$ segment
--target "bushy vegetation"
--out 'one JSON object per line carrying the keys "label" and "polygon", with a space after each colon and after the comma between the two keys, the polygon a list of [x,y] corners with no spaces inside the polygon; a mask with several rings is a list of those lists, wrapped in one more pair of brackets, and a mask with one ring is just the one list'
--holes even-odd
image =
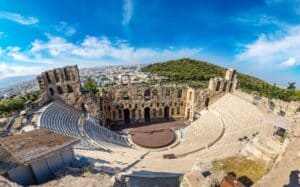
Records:
{"label": "bushy vegetation", "polygon": [[34,101],[38,99],[40,94],[39,91],[35,91],[35,92],[30,93],[23,96],[17,96],[12,98],[8,98],[0,100],[0,117],[5,117],[10,115],[14,112],[23,109],[26,103],[32,101]]}
{"label": "bushy vegetation", "polygon": [[[143,69],[143,71],[152,73],[169,78],[170,82],[182,83],[186,83],[193,87],[198,88],[202,88],[207,86],[207,82],[210,78],[219,77],[224,77],[227,69],[210,63],[192,59],[184,59],[174,60],[162,63],[156,63],[148,66]],[[287,89],[281,88],[276,85],[270,84],[260,79],[247,75],[238,72],[239,88],[247,93],[251,93],[255,92],[264,97],[280,99],[287,101],[296,100],[300,100],[300,90],[295,90],[295,83],[290,83]]]}
{"label": "bushy vegetation", "polygon": [[96,95],[98,92],[97,84],[95,80],[93,79],[88,79],[83,86],[83,91],[88,92],[90,92]]}
{"label": "bushy vegetation", "polygon": [[244,157],[230,157],[223,160],[215,161],[213,163],[213,169],[216,171],[221,171],[221,170],[227,173],[234,173],[238,176],[237,177],[242,179],[246,177],[250,179],[253,183],[254,182],[258,181],[262,177],[267,174],[268,170],[268,167],[262,162],[258,161],[250,160]]}

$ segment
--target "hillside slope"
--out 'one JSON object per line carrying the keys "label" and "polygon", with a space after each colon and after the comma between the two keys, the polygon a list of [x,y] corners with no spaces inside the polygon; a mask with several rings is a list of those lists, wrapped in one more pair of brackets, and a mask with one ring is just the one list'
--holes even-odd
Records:
{"label": "hillside slope", "polygon": [[[193,87],[203,87],[207,81],[211,78],[216,77],[224,77],[225,75],[226,69],[224,68],[210,63],[192,59],[181,59],[169,61],[162,63],[158,63],[152,64],[144,68],[143,71],[153,73],[162,76],[168,77],[171,82],[186,83]],[[296,90],[290,89],[284,89],[280,88],[275,85],[272,85],[262,80],[242,73],[238,73],[239,84],[239,88],[247,93],[256,92],[263,96],[271,98],[278,98],[286,101],[295,100],[300,100],[300,95]]]}

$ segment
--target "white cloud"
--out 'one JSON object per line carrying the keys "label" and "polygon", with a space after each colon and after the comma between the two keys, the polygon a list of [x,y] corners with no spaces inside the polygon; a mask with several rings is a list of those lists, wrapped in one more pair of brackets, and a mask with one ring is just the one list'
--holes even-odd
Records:
{"label": "white cloud", "polygon": [[292,67],[298,65],[297,60],[300,59],[300,55],[299,51],[300,47],[300,26],[293,27],[288,27],[284,32],[266,35],[262,33],[257,40],[250,44],[246,45],[244,50],[236,56],[236,60],[242,62],[251,62],[256,63],[261,65],[265,65],[281,67]]}
{"label": "white cloud", "polygon": [[40,72],[44,69],[40,66],[23,66],[14,64],[14,65],[8,63],[2,62],[0,64],[0,79],[12,77],[24,76],[28,75],[32,75],[36,73],[36,72]]}
{"label": "white cloud", "polygon": [[158,60],[164,60],[176,58],[187,57],[194,57],[199,55],[200,49],[194,49],[189,48],[185,49],[167,49],[157,50],[149,48],[135,48],[125,41],[119,40],[113,42],[106,37],[102,37],[100,38],[91,36],[87,36],[83,41],[73,43],[69,42],[63,38],[59,37],[49,36],[49,41],[44,41],[36,40],[32,43],[32,47],[29,51],[33,54],[41,54],[48,55],[52,58],[58,59],[60,58],[77,59],[78,62],[78,58],[83,60],[87,59],[89,60],[98,61],[100,65],[103,62],[109,62],[121,64],[132,63],[147,63],[152,62]]}
{"label": "white cloud", "polygon": [[17,13],[8,12],[4,11],[0,11],[0,19],[5,19],[19,23],[25,25],[30,25],[38,23],[39,20],[37,18],[33,17],[25,17]]}
{"label": "white cloud", "polygon": [[133,4],[132,0],[124,0],[123,5],[123,17],[122,24],[124,25],[128,25],[130,22],[132,17],[133,9]]}
{"label": "white cloud", "polygon": [[30,51],[31,52],[35,53],[38,52],[43,52],[43,51],[48,53],[52,56],[57,56],[64,52],[70,51],[70,49],[74,48],[73,44],[72,43],[68,43],[64,38],[60,37],[52,36],[53,35],[48,35],[49,40],[46,42],[40,40],[36,40],[33,42],[32,43],[32,47]]}
{"label": "white cloud", "polygon": [[57,25],[55,26],[55,30],[58,32],[60,32],[66,35],[67,36],[71,36],[75,34],[76,33],[76,29],[72,26],[71,27],[68,23],[61,21],[63,22],[61,22]]}
{"label": "white cloud", "polygon": [[102,37],[86,36],[82,41],[68,42],[65,38],[49,35],[47,40],[35,40],[31,43],[31,47],[25,51],[16,46],[10,46],[1,50],[3,59],[6,59],[6,63],[2,63],[0,69],[0,78],[26,75],[37,74],[42,70],[67,65],[77,64],[82,67],[118,64],[128,64],[149,63],[186,57],[193,58],[199,58],[201,49],[199,48],[185,48],[177,49],[175,48],[169,49],[135,48],[126,41],[122,40],[111,40],[106,37]]}
{"label": "white cloud", "polygon": [[293,57],[291,57],[289,58],[285,61],[280,64],[282,67],[292,67],[296,65],[299,65],[299,63],[295,61],[297,60]]}

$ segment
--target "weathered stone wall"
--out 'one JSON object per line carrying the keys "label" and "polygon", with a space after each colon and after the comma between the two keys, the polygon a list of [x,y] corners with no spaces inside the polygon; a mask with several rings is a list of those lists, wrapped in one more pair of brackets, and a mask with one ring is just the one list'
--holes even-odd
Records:
{"label": "weathered stone wall", "polygon": [[96,118],[101,121],[102,117],[101,118],[100,103],[100,97],[97,97],[91,94],[86,94],[82,95],[84,103],[84,110],[86,110],[85,112],[89,114],[91,116]]}
{"label": "weathered stone wall", "polygon": [[63,101],[77,109],[81,109],[82,105],[82,96],[80,86],[80,81],[79,74],[77,66],[67,66],[62,68],[58,68],[44,72],[40,75],[37,78],[41,92],[41,93],[43,97],[41,101],[45,103],[54,100],[63,100]]}
{"label": "weathered stone wall", "polygon": [[109,87],[101,92],[102,104],[102,115],[104,124],[108,125],[108,126],[116,124],[133,123],[156,122],[174,120],[184,119],[192,121],[194,118],[195,113],[199,112],[213,103],[227,92],[231,92],[235,90],[237,82],[235,70],[230,69],[226,74],[225,79],[219,78],[210,79],[208,89],[194,89],[186,85],[150,85],[146,86],[140,85],[131,85],[129,80],[129,84],[123,84],[116,86]]}
{"label": "weathered stone wall", "polygon": [[186,118],[186,119],[192,120],[195,114],[196,113],[204,109],[215,102],[221,97],[228,92],[232,92],[236,90],[237,88],[237,84],[238,84],[236,71],[232,69],[230,69],[226,72],[225,79],[219,78],[214,78],[210,79],[208,87],[208,89],[199,89],[195,90],[195,94],[194,95],[195,99],[194,100],[190,105],[193,110],[191,118]]}
{"label": "weathered stone wall", "polygon": [[259,97],[255,95],[251,95],[240,91],[238,91],[234,93],[254,104],[263,111],[269,113],[276,114],[274,115],[279,115],[287,117],[292,117],[300,114],[300,102],[293,101],[289,102],[281,101],[283,100],[274,99],[270,99],[263,97]]}
{"label": "weathered stone wall", "polygon": [[134,86],[128,85],[124,86],[118,85],[120,86],[111,87],[106,90],[102,91],[103,107],[103,116],[108,123],[119,124],[123,124],[124,122],[131,123],[157,122],[162,121],[175,119],[183,119],[185,116],[186,95],[189,88],[185,86],[172,85],[166,86],[155,85],[147,86],[140,85]]}
{"label": "weathered stone wall", "polygon": [[89,94],[82,94],[80,87],[80,80],[77,66],[66,66],[68,67],[59,68],[44,72],[37,77],[42,95],[41,103],[46,103],[55,100],[61,100],[77,109],[84,111],[100,120],[104,126],[119,125],[126,123],[141,123],[158,122],[183,119],[192,121],[196,113],[207,107],[228,92],[234,91],[237,87],[236,71],[231,69],[226,72],[225,79],[219,78],[214,78],[209,81],[209,85],[207,89],[195,89],[185,85],[162,85],[158,84],[154,85],[131,85],[130,77],[127,75],[122,78],[120,85],[112,86],[104,89],[100,92],[100,96],[96,96]]}

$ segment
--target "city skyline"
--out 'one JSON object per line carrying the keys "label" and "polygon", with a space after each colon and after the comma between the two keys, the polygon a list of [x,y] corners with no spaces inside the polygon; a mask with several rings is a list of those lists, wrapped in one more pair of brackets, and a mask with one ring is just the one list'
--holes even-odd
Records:
{"label": "city skyline", "polygon": [[289,1],[273,0],[244,2],[236,1],[225,2],[215,1],[208,2],[200,1],[190,1],[186,2],[172,1],[139,1],[135,0],[111,1],[81,1],[76,4],[72,1],[54,1],[50,4],[45,1],[11,1],[1,0],[0,5],[0,82],[2,87],[27,78],[32,78],[44,70],[67,65],[78,64],[80,68],[107,65],[145,64],[181,58],[193,58],[206,61],[229,68],[235,67],[238,71],[252,75],[282,86],[286,86],[288,82],[300,83],[299,55],[297,51],[300,45],[300,29],[299,25],[300,4],[296,1]]}

